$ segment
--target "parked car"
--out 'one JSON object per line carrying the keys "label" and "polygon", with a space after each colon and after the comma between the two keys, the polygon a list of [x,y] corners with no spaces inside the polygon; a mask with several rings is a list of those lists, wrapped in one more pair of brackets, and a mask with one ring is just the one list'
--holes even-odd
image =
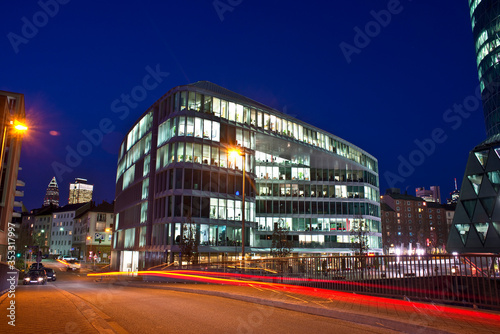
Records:
{"label": "parked car", "polygon": [[32,270],[45,269],[43,264],[41,263],[33,263],[29,268],[29,270]]}
{"label": "parked car", "polygon": [[71,270],[75,271],[80,269],[81,265],[78,261],[74,260],[65,261],[67,262],[67,271]]}
{"label": "parked car", "polygon": [[44,268],[46,272],[47,275],[47,279],[52,281],[56,281],[56,272],[51,268]]}
{"label": "parked car", "polygon": [[44,269],[40,269],[38,270],[30,270],[26,275],[24,278],[23,283],[24,285],[31,284],[40,284],[45,285],[47,282],[47,275],[45,270]]}

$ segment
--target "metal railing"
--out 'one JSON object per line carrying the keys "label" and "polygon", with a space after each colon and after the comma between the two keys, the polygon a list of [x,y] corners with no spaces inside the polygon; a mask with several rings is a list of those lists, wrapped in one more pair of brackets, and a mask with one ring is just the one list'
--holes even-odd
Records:
{"label": "metal railing", "polygon": [[271,258],[233,262],[226,262],[203,264],[204,270],[231,272],[254,276],[255,280],[267,281],[334,290],[389,297],[394,297],[471,306],[475,305],[487,308],[500,309],[500,290],[499,255],[472,255],[378,256],[346,256]]}

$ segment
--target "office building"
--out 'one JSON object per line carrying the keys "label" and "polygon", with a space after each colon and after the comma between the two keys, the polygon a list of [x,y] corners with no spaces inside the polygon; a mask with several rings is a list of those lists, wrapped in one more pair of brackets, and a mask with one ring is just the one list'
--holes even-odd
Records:
{"label": "office building", "polygon": [[449,198],[447,200],[447,204],[454,204],[458,203],[458,202],[460,196],[460,192],[457,187],[457,182],[455,177],[454,182],[455,187],[454,189],[450,194]]}
{"label": "office building", "polygon": [[378,162],[373,156],[348,142],[325,131],[268,107],[251,99],[209,82],[201,82],[173,88],[149,108],[137,121],[126,136],[120,147],[116,182],[115,227],[113,243],[112,268],[123,270],[141,269],[177,259],[185,226],[194,226],[198,250],[197,257],[200,262],[206,262],[242,258],[243,252],[250,257],[267,256],[270,252],[273,231],[278,224],[286,229],[295,255],[330,254],[353,254],[356,247],[355,234],[350,231],[364,225],[368,236],[369,252],[382,254],[378,173]]}
{"label": "office building", "polygon": [[87,184],[87,180],[80,178],[76,178],[74,183],[70,184],[68,204],[86,203],[92,201],[93,185]]}
{"label": "office building", "polygon": [[111,203],[103,202],[97,206],[92,202],[92,206],[79,215],[75,217],[75,225],[73,239],[74,256],[87,262],[93,262],[94,260],[101,262],[108,262],[111,254],[111,244],[114,219],[114,205]]}
{"label": "office building", "polygon": [[[0,261],[6,262],[8,246],[14,246],[9,240],[9,231],[12,231],[12,217],[21,217],[21,213],[13,211],[15,207],[21,208],[23,203],[16,201],[15,197],[22,197],[24,192],[17,188],[24,187],[24,182],[18,179],[18,174],[23,133],[27,129],[25,125],[25,114],[24,95],[5,91],[0,91],[0,120],[1,124],[0,131],[1,144],[0,151],[0,162],[1,162],[0,175]],[[16,224],[14,234],[19,235],[20,224]]]}
{"label": "office building", "polygon": [[33,235],[33,251],[40,251],[44,254],[55,254],[51,246],[51,238],[53,213],[57,208],[52,205],[33,210],[32,209],[34,219],[32,235]]}
{"label": "office building", "polygon": [[447,246],[448,252],[468,253],[473,252],[500,253],[500,206],[497,201],[500,189],[500,88],[498,84],[500,76],[499,58],[497,45],[500,45],[500,38],[498,32],[498,17],[500,13],[500,0],[469,0],[471,22],[477,60],[477,66],[487,135],[487,139],[478,145],[470,152],[461,188],[460,196],[449,235]]}
{"label": "office building", "polygon": [[423,199],[428,202],[442,203],[441,202],[440,187],[438,186],[431,186],[430,189],[426,190],[425,187],[416,188],[416,197],[419,197]]}
{"label": "office building", "polygon": [[65,255],[75,255],[73,244],[74,222],[75,217],[89,209],[92,203],[88,202],[86,203],[69,204],[53,211],[50,236],[50,254]]}
{"label": "office building", "polygon": [[445,252],[446,241],[448,237],[448,217],[452,214],[454,207],[426,201],[422,198],[409,195],[391,192],[384,195],[381,200],[381,212],[383,231],[383,243],[386,254],[418,254],[418,249],[428,254],[437,254]]}
{"label": "office building", "polygon": [[46,206],[53,205],[57,207],[59,207],[59,191],[57,182],[55,178],[56,177],[53,177],[48,186],[46,192],[43,205]]}

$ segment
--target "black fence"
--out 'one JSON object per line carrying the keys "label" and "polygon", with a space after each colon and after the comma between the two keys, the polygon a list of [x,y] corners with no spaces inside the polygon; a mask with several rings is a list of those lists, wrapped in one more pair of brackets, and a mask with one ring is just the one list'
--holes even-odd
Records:
{"label": "black fence", "polygon": [[468,255],[383,256],[351,256],[272,258],[234,262],[213,263],[208,266],[208,270],[239,273],[254,276],[254,280],[263,280],[290,284],[388,297],[394,297],[470,306],[477,306],[494,309],[500,309],[500,290],[499,255]]}

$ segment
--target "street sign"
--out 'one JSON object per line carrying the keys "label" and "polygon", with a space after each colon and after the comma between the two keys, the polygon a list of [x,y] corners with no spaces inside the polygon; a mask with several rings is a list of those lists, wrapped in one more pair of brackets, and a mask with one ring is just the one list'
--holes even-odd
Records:
{"label": "street sign", "polygon": [[94,241],[98,242],[99,241],[104,241],[105,239],[105,235],[101,233],[96,232],[94,237]]}

